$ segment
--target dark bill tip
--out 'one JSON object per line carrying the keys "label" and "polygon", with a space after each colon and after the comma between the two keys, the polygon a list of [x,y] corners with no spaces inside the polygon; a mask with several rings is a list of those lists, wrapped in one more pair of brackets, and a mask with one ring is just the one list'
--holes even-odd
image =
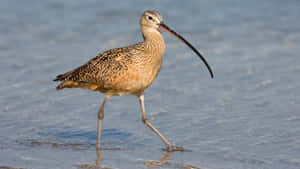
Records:
{"label": "dark bill tip", "polygon": [[171,29],[166,25],[164,23],[160,23],[159,26],[160,29],[167,32],[171,34],[180,40],[184,43],[197,54],[204,63],[208,70],[211,76],[212,79],[214,76],[214,75],[211,68],[205,59],[195,47],[194,47],[186,40],[180,35],[176,33],[176,32]]}

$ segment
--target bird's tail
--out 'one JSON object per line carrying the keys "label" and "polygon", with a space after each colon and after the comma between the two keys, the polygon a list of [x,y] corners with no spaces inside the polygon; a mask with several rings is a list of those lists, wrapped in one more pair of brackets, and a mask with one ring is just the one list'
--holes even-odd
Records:
{"label": "bird's tail", "polygon": [[53,81],[62,81],[66,80],[67,74],[66,72],[65,74],[61,74],[57,76],[56,77]]}
{"label": "bird's tail", "polygon": [[63,82],[56,87],[57,90],[60,90],[66,88],[74,88],[79,87],[79,83],[78,82],[70,81],[65,81]]}
{"label": "bird's tail", "polygon": [[64,88],[74,86],[73,84],[75,83],[72,81],[67,80],[68,74],[70,73],[63,73],[65,74],[61,74],[56,77],[53,81],[64,81],[55,88],[58,90],[60,90]]}

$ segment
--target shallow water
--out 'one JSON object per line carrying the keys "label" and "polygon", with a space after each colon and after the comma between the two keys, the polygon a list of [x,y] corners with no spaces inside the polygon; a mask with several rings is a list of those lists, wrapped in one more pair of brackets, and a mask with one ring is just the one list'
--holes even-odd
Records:
{"label": "shallow water", "polygon": [[97,159],[95,148],[96,138],[96,113],[105,95],[78,89],[67,89],[60,92],[55,91],[56,83],[51,81],[55,76],[85,63],[99,52],[116,47],[125,46],[142,40],[138,23],[139,16],[146,9],[158,9],[164,17],[165,23],[176,30],[198,48],[208,61],[214,70],[215,78],[210,80],[207,70],[195,54],[176,39],[165,33],[166,51],[162,70],[153,84],[145,93],[146,110],[151,121],[170,141],[191,151],[166,154],[162,149],[164,145],[141,121],[141,116],[137,98],[133,96],[115,97],[109,101],[105,113],[102,139],[103,147],[101,164],[102,168],[139,168],[188,168],[215,169],[300,168],[300,82],[299,78],[300,68],[300,1],[259,0],[238,1],[234,0],[196,1],[137,1],[116,3],[92,0],[82,1],[34,1],[2,0],[0,4],[0,71],[2,72],[0,86],[0,167],[25,168],[93,168]]}

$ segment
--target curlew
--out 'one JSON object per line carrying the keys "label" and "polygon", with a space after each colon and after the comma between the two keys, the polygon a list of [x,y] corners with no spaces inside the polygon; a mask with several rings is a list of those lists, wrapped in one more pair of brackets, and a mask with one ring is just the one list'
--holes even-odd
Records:
{"label": "curlew", "polygon": [[162,65],[162,60],[165,49],[165,43],[160,30],[170,33],[190,47],[200,58],[208,69],[212,79],[213,77],[213,73],[210,67],[202,55],[187,41],[181,36],[164,24],[162,17],[157,11],[149,10],[143,13],[139,22],[144,41],[138,43],[130,46],[112,49],[99,54],[85,64],[73,70],[57,76],[53,81],[63,81],[55,88],[58,90],[65,88],[79,88],[102,92],[105,94],[105,98],[98,112],[97,135],[97,150],[100,150],[101,133],[102,121],[104,117],[104,109],[106,104],[110,97],[115,96],[120,96],[124,94],[130,94],[138,97],[142,115],[142,122],[147,126],[165,143],[167,151],[180,151],[184,148],[174,146],[151,124],[146,115],[144,104],[144,90],[148,88],[158,74]]}

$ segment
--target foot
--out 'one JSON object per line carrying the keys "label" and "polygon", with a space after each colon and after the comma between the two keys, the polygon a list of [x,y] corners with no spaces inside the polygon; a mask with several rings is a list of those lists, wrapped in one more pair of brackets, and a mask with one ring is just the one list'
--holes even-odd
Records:
{"label": "foot", "polygon": [[184,151],[186,150],[182,147],[179,147],[171,145],[168,145],[165,150],[168,152],[179,151]]}

